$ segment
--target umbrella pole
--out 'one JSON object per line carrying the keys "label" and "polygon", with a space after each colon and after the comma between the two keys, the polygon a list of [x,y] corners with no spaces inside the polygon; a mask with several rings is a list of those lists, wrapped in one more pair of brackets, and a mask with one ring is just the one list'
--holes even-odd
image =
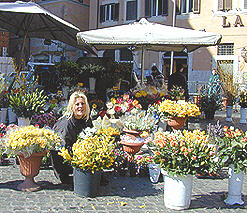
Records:
{"label": "umbrella pole", "polygon": [[25,45],[28,32],[29,31],[26,31],[23,41],[21,52],[19,65],[18,69],[18,73],[21,69],[22,67],[22,59],[24,52]]}
{"label": "umbrella pole", "polygon": [[142,54],[141,69],[141,85],[145,84],[144,83],[144,64],[145,60],[144,53],[145,50],[143,46],[142,49]]}

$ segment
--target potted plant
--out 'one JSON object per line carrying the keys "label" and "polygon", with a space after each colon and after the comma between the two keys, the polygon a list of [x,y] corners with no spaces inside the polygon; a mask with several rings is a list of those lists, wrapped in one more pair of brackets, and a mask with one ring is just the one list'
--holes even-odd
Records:
{"label": "potted plant", "polygon": [[164,117],[166,118],[167,122],[168,125],[177,130],[183,127],[188,117],[195,117],[200,115],[201,114],[198,106],[195,104],[190,103],[183,100],[175,101],[170,100],[166,99],[166,100],[160,102],[157,107],[158,115],[164,119]]}
{"label": "potted plant", "polygon": [[29,119],[35,114],[38,114],[42,112],[43,108],[46,103],[47,96],[45,95],[43,90],[40,91],[37,89],[33,91],[24,92],[20,91],[20,92],[16,94],[12,92],[11,92],[8,97],[9,101],[10,108],[11,107],[18,118],[18,125],[25,125],[30,123]]}
{"label": "potted plant", "polygon": [[201,112],[204,112],[205,116],[206,119],[210,120],[214,119],[214,117],[216,110],[220,109],[221,105],[221,103],[217,101],[217,99],[215,95],[207,96],[209,95],[202,95],[198,104],[199,107]]}
{"label": "potted plant", "polygon": [[[227,122],[231,122],[233,120],[231,119],[232,113],[232,107],[236,100],[237,93],[238,89],[237,85],[235,84],[234,83],[233,77],[232,70],[231,66],[228,66],[228,62],[224,62],[227,64],[218,64],[218,73],[220,77],[220,80],[224,95],[227,100],[226,103],[227,101],[227,116],[226,120]],[[218,62],[221,63],[223,62]]]}
{"label": "potted plant", "polygon": [[86,128],[85,131],[80,134],[76,143],[73,145],[72,150],[62,148],[59,154],[74,167],[73,177],[74,179],[74,192],[80,196],[95,197],[98,191],[100,178],[100,172],[104,169],[111,167],[114,163],[115,155],[113,151],[116,138],[120,133],[119,131],[111,127],[107,128],[98,129],[94,128]]}
{"label": "potted plant", "polygon": [[120,119],[123,125],[123,131],[125,134],[121,136],[121,140],[120,142],[123,146],[123,150],[127,152],[132,155],[138,152],[144,143],[144,139],[148,137],[148,133],[151,133],[156,127],[156,125],[158,121],[149,114],[144,111],[140,111],[139,113],[122,116]]}
{"label": "potted plant", "polygon": [[240,109],[240,123],[245,124],[247,123],[246,120],[246,116],[247,100],[247,90],[244,90],[240,92],[239,97],[239,104],[241,108]]}
{"label": "potted plant", "polygon": [[96,81],[97,78],[101,78],[101,76],[103,72],[106,69],[103,66],[95,64],[86,64],[81,67],[82,72],[81,70],[82,75],[83,74],[86,74],[88,76],[89,80],[89,85],[90,89],[89,93],[95,93],[95,89]]}
{"label": "potted plant", "polygon": [[220,129],[222,130],[217,132],[219,134],[210,134],[218,147],[217,150],[217,154],[218,162],[221,168],[224,167],[229,167],[229,173],[230,177],[228,183],[228,196],[224,203],[231,205],[237,204],[242,205],[244,204],[243,199],[242,201],[241,195],[244,173],[247,173],[247,140],[246,133],[240,130],[233,127],[228,128],[226,126]]}
{"label": "potted plant", "polygon": [[39,128],[32,126],[28,126],[20,127],[6,134],[4,139],[6,140],[6,153],[9,155],[17,155],[20,163],[20,169],[22,174],[25,178],[24,182],[18,185],[18,189],[24,191],[36,191],[40,189],[40,186],[35,183],[34,177],[38,175],[42,157],[46,154],[48,150],[56,148],[61,145],[62,139],[55,133],[49,129]]}
{"label": "potted plant", "polygon": [[55,65],[55,69],[59,71],[60,73],[60,77],[61,83],[62,85],[70,87],[77,84],[78,80],[78,76],[81,71],[81,70],[80,66],[76,63],[71,61],[67,61],[63,60],[64,61],[58,62]]}
{"label": "potted plant", "polygon": [[159,162],[164,179],[164,197],[165,207],[178,210],[189,208],[190,203],[191,199],[192,185],[192,176],[196,174],[201,173],[213,172],[215,168],[215,164],[213,160],[215,156],[215,147],[209,145],[208,135],[206,135],[204,131],[197,130],[191,131],[186,130],[182,131],[179,130],[170,132],[159,131],[154,133],[154,141],[156,148],[154,152],[157,160]]}
{"label": "potted plant", "polygon": [[0,102],[1,114],[1,118],[0,122],[3,123],[5,123],[6,125],[7,121],[8,110],[9,102],[7,97],[8,91],[6,90],[2,90],[0,94]]}

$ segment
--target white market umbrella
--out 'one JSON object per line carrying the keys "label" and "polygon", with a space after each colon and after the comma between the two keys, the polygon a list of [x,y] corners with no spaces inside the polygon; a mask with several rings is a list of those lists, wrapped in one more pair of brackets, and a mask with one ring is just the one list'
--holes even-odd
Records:
{"label": "white market umbrella", "polygon": [[[0,28],[4,29],[19,36],[24,38],[22,50],[24,48],[26,37],[31,37],[48,39],[61,41],[74,47],[78,47],[76,38],[76,34],[81,30],[64,20],[54,15],[37,4],[33,2],[27,2],[17,1],[15,2],[0,2]],[[86,45],[85,47],[87,50],[88,48]]]}
{"label": "white market umbrella", "polygon": [[211,33],[176,27],[169,26],[161,24],[149,22],[143,17],[139,22],[130,23],[130,24],[111,27],[81,32],[78,33],[77,36],[78,43],[82,45],[88,45],[95,48],[96,50],[113,49],[118,49],[124,47],[131,47],[142,50],[142,81],[143,83],[144,71],[144,50],[163,51],[173,51],[180,52],[186,49],[189,53],[194,50],[203,46],[208,46],[217,45],[220,41],[222,36],[219,34]]}

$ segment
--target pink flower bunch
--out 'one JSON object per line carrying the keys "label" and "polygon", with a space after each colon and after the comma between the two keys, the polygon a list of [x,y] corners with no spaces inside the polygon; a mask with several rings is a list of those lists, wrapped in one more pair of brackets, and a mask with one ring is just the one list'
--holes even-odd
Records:
{"label": "pink flower bunch", "polygon": [[32,124],[36,126],[41,127],[48,126],[52,128],[56,122],[57,120],[57,118],[55,117],[53,112],[48,112],[50,113],[45,113],[40,115],[36,115],[32,116]]}
{"label": "pink flower bunch", "polygon": [[141,104],[136,100],[131,99],[128,94],[126,94],[122,96],[124,97],[112,98],[111,98],[110,102],[106,103],[107,109],[107,114],[117,117],[115,116],[121,116],[125,114],[127,112],[136,112],[142,108]]}

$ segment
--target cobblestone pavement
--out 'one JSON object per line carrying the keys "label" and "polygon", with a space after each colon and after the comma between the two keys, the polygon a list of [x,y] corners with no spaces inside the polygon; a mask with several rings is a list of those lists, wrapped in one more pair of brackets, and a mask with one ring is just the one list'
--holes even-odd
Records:
{"label": "cobblestone pavement", "polygon": [[[42,169],[39,174],[35,179],[42,187],[41,191],[31,193],[23,192],[17,190],[17,185],[22,182],[23,178],[19,170],[19,166],[13,165],[7,166],[0,166],[0,212],[36,213],[41,212],[59,212],[63,213],[70,212],[120,212],[151,212],[164,212],[168,213],[177,211],[168,209],[164,207],[163,198],[163,185],[162,181],[156,184],[152,184],[147,177],[136,177],[118,176],[110,172],[106,174],[110,183],[106,186],[101,186],[98,198],[82,198],[74,194],[72,187],[60,184],[54,175],[52,170],[48,169]],[[221,179],[200,179],[194,177],[193,182],[192,199],[190,209],[179,212],[247,212],[247,206],[231,208],[227,207],[223,201],[227,191],[227,185],[228,181],[226,172],[224,172]],[[189,122],[188,128],[202,128],[206,126],[209,121],[204,121],[200,120],[199,122]],[[247,203],[247,179],[245,178],[243,189],[243,199]],[[230,125],[238,126],[239,118],[237,114]],[[219,112],[216,116],[224,124],[223,112]],[[246,128],[246,125],[241,125],[242,128]]]}

